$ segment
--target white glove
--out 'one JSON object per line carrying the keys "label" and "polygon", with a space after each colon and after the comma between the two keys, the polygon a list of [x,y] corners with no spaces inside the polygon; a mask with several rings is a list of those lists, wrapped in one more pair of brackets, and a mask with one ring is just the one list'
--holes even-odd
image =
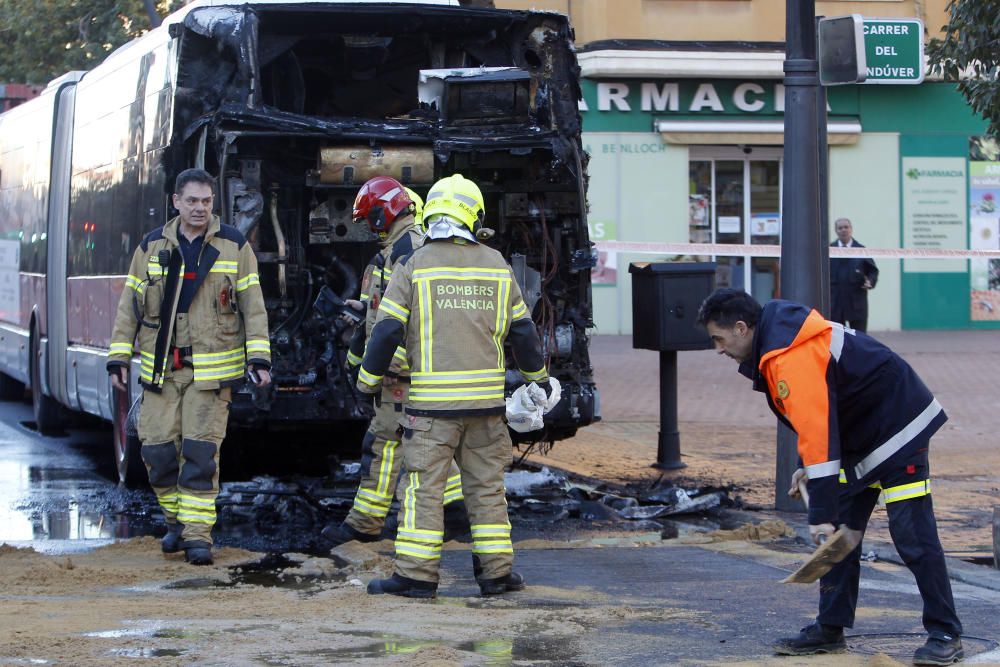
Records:
{"label": "white glove", "polygon": [[526,409],[533,409],[544,410],[547,398],[544,390],[536,382],[532,382],[525,387],[525,390],[522,400]]}
{"label": "white glove", "polygon": [[[523,433],[541,429],[544,425],[541,408],[536,403],[536,396],[533,396],[530,389],[531,385],[523,385],[515,390],[511,397],[505,399],[506,407],[506,416],[508,424],[515,431]],[[544,390],[533,384],[535,390],[540,393],[544,403]]]}
{"label": "white glove", "polygon": [[510,397],[505,399],[508,425],[517,432],[525,433],[542,429],[544,425],[543,415],[547,413],[559,402],[561,395],[561,386],[558,380],[550,378],[550,393],[547,398],[544,390],[534,382],[517,388]]}

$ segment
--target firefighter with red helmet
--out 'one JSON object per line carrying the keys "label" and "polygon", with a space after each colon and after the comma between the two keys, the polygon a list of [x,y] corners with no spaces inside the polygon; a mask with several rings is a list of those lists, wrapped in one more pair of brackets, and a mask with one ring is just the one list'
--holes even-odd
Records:
{"label": "firefighter with red helmet", "polygon": [[383,295],[359,372],[358,390],[371,394],[380,393],[384,375],[391,370],[397,348],[404,343],[411,368],[409,401],[405,408],[403,450],[406,473],[399,489],[402,500],[395,549],[394,573],[390,578],[370,581],[367,592],[428,599],[436,595],[444,530],[441,503],[446,492],[450,462],[458,460],[472,532],[474,573],[484,596],[523,589],[525,580],[512,570],[513,552],[504,486],[504,469],[512,461],[512,442],[504,419],[506,364],[504,342],[509,339],[521,377],[548,389],[549,381],[537,332],[510,267],[500,253],[480,243],[476,235],[485,220],[484,196],[476,184],[458,174],[439,180],[428,193],[423,217],[427,228],[423,245],[394,266],[393,279]]}
{"label": "firefighter with red helmet", "polygon": [[[409,394],[409,369],[404,348],[398,347],[394,352],[392,363],[380,386],[372,420],[363,442],[362,475],[352,508],[343,523],[330,523],[321,534],[335,546],[351,540],[370,542],[379,540],[394,494],[403,458],[400,451],[399,422]],[[360,301],[351,300],[347,303],[359,311],[367,308],[366,321],[358,326],[352,339],[348,356],[348,364],[355,367],[360,364],[368,334],[374,324],[380,301],[397,263],[422,244],[422,232],[417,227],[414,215],[417,208],[410,192],[396,180],[387,176],[377,176],[363,184],[354,202],[353,221],[367,225],[379,238],[382,248],[367,266],[363,277]],[[454,462],[447,481],[443,499],[449,514],[464,522],[465,515],[460,474]]]}

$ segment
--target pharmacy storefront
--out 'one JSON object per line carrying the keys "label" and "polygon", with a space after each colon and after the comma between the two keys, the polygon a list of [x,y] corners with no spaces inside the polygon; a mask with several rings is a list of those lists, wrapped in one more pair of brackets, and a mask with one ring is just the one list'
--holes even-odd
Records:
{"label": "pharmacy storefront", "polygon": [[[590,155],[589,217],[593,241],[643,242],[645,253],[601,250],[593,279],[597,333],[632,333],[630,262],[691,259],[677,244],[722,244],[733,249],[723,255],[695,257],[718,261],[717,285],[745,288],[761,301],[780,296],[780,261],[753,247],[781,245],[784,92],[780,53],[714,54],[711,76],[697,76],[705,67],[705,53],[676,54],[655,64],[645,51],[640,69],[626,52],[600,58],[586,52],[580,55],[584,73],[582,110],[585,148]],[[907,250],[938,251],[1000,248],[1000,149],[980,137],[986,125],[974,116],[952,84],[926,82],[919,85],[853,85],[828,88],[828,132],[830,163],[829,220],[845,217],[853,222],[855,238],[866,246],[896,253],[876,260],[880,270],[878,286],[870,293],[870,330],[1000,328],[1000,261],[987,258],[914,258]],[[658,67],[684,76],[657,75]]]}

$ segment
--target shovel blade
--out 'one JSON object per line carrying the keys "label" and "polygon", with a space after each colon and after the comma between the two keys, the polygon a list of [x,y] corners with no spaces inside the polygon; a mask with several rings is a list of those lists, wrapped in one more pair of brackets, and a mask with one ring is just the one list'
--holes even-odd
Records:
{"label": "shovel blade", "polygon": [[842,525],[835,532],[833,536],[818,547],[806,562],[793,573],[784,579],[781,583],[811,583],[816,581],[825,574],[835,565],[848,556],[859,544],[862,536],[861,531],[849,529]]}

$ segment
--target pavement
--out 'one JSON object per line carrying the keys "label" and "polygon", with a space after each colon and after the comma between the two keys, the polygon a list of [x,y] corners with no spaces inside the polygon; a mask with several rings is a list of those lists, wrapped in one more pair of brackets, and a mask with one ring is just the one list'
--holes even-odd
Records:
{"label": "pavement", "polygon": [[[783,521],[789,534],[750,540],[690,528],[671,538],[645,523],[628,532],[618,522],[611,533],[604,529],[539,531],[514,523],[515,567],[528,581],[526,590],[493,599],[481,599],[470,571],[469,543],[449,542],[443,555],[440,594],[435,602],[352,600],[325,608],[327,632],[350,645],[311,653],[301,650],[297,627],[281,628],[288,640],[288,653],[271,660],[264,646],[251,664],[503,665],[592,666],[706,665],[879,666],[906,664],[925,639],[918,588],[889,541],[882,517],[876,516],[866,537],[856,626],[847,632],[848,653],[799,659],[773,656],[770,646],[776,638],[794,635],[814,618],[819,586],[778,583],[810,555],[804,514],[774,511],[774,420],[762,400],[736,372],[735,363],[710,351],[679,353],[679,413],[684,469],[668,473],[654,468],[658,422],[657,352],[633,350],[629,336],[594,336],[591,352],[602,403],[603,421],[529,458],[537,464],[561,468],[586,477],[633,485],[669,481],[687,485],[728,484],[743,505],[722,515],[727,527]],[[1000,468],[995,463],[995,379],[1000,373],[1000,336],[988,331],[875,333],[914,365],[952,417],[931,446],[934,490],[942,539],[949,547],[949,569],[958,612],[964,623],[967,664],[1000,664],[1000,571],[987,565],[993,505],[1000,504]],[[167,637],[161,641],[193,646],[190,653],[154,653],[160,639],[140,638],[143,653],[121,654],[157,658],[159,664],[202,664],[187,658],[200,649],[217,659],[203,664],[229,664],[217,651],[223,619],[212,617],[203,621],[212,631]],[[374,632],[350,625],[374,603],[388,620]],[[231,612],[243,646],[258,646],[257,631],[241,630],[250,617],[242,608]],[[454,622],[482,630],[473,641],[455,639]],[[291,609],[310,604],[310,592],[288,600]],[[7,481],[39,473],[28,466]],[[405,614],[410,624],[394,625],[392,614]],[[391,541],[376,548],[391,556]],[[76,464],[54,459],[60,469]],[[198,644],[205,635],[213,651]],[[53,622],[54,636],[66,634]],[[132,588],[126,598],[138,600]]]}
{"label": "pavement", "polygon": [[[540,582],[541,592],[531,586],[516,598],[518,606],[567,604],[547,597],[545,591],[576,591],[575,605],[614,604],[632,610],[624,616],[609,615],[593,636],[586,633],[550,648],[566,660],[546,664],[607,664],[638,665],[730,663],[739,660],[755,664],[905,664],[923,641],[920,598],[912,577],[892,547],[883,518],[876,517],[865,540],[861,590],[856,627],[848,632],[849,654],[811,662],[772,656],[769,646],[776,637],[793,635],[814,617],[819,584],[802,586],[777,583],[809,556],[805,515],[774,511],[774,419],[763,401],[736,372],[735,363],[710,351],[678,353],[679,416],[683,457],[689,468],[667,473],[649,467],[656,457],[659,405],[657,377],[658,352],[633,350],[628,336],[593,336],[591,351],[597,384],[601,392],[603,422],[581,430],[577,436],[529,456],[532,461],[589,477],[628,483],[651,483],[663,477],[683,483],[715,481],[741,485],[741,473],[759,482],[749,493],[759,500],[733,516],[739,521],[754,523],[775,519],[785,521],[798,537],[756,542],[715,540],[692,533],[675,540],[626,535],[564,551],[518,545],[517,566],[531,583]],[[1000,597],[1000,570],[992,568],[989,538],[993,505],[1000,504],[995,448],[995,379],[1000,373],[1000,336],[991,331],[876,332],[873,334],[910,362],[949,412],[950,421],[932,443],[932,465],[936,504],[958,610],[965,626],[966,663],[1000,665],[1000,616],[994,612]],[[534,639],[513,638],[514,657],[531,658]],[[450,553],[442,563],[460,582],[466,561]]]}
{"label": "pavement", "polygon": [[[871,332],[873,336],[904,357],[925,381],[946,409],[953,423],[962,423],[972,430],[995,429],[996,380],[1000,375],[1000,333],[988,330],[973,331],[915,331]],[[678,352],[678,415],[681,423],[731,423],[745,425],[773,426],[774,418],[762,398],[752,400],[748,381],[737,373],[735,362],[711,350]],[[606,421],[659,421],[658,376],[649,374],[658,370],[659,352],[632,349],[631,336],[594,335],[591,340],[590,352],[597,384],[601,392],[603,415]]]}

